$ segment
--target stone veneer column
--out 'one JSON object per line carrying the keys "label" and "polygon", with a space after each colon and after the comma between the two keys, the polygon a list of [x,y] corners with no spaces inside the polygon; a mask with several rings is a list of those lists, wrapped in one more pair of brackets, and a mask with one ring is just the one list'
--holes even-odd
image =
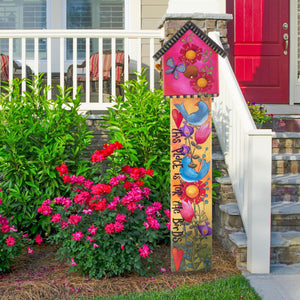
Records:
{"label": "stone veneer column", "polygon": [[165,31],[165,35],[166,41],[172,37],[188,20],[192,21],[195,25],[199,27],[203,32],[207,34],[212,31],[216,31],[220,33],[221,40],[224,48],[227,52],[229,49],[227,37],[227,22],[233,19],[231,14],[207,13],[168,13],[164,15],[164,16],[160,24],[159,23],[159,28],[164,27]]}

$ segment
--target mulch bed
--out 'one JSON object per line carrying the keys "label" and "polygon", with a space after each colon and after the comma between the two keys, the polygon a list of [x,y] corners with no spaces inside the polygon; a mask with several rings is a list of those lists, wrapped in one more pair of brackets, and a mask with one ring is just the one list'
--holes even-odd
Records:
{"label": "mulch bed", "polygon": [[219,241],[213,240],[212,271],[207,273],[198,272],[194,273],[177,274],[170,272],[170,246],[162,246],[156,254],[163,261],[162,265],[167,271],[154,277],[141,277],[131,273],[130,276],[120,276],[112,278],[91,279],[76,273],[68,273],[68,265],[56,260],[56,252],[57,248],[53,245],[46,244],[33,247],[34,251],[32,255],[24,255],[19,257],[12,269],[11,273],[0,276],[0,300],[20,299],[24,300],[31,299],[74,299],[82,297],[109,296],[120,294],[127,294],[133,292],[141,292],[147,290],[152,290],[172,289],[176,287],[185,285],[189,286],[222,278],[242,273],[236,267],[235,260],[233,256],[223,248]]}

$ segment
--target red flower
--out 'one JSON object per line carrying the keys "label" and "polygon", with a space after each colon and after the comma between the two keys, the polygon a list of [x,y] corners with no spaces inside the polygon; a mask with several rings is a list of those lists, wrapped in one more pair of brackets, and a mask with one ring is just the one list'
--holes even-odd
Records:
{"label": "red flower", "polygon": [[153,170],[149,169],[147,169],[146,172],[146,174],[152,177],[153,175]]}
{"label": "red flower", "polygon": [[62,179],[63,179],[64,183],[66,183],[70,182],[70,176],[68,175],[64,175]]}
{"label": "red flower", "polygon": [[94,154],[92,155],[91,162],[97,162],[105,160],[106,157],[112,155],[114,151],[118,149],[122,149],[122,144],[117,141],[108,145],[106,144],[103,145],[103,149],[101,150],[96,150]]}
{"label": "red flower", "polygon": [[127,181],[123,183],[123,187],[127,190],[129,190],[131,187],[131,182]]}
{"label": "red flower", "polygon": [[73,225],[77,225],[81,220],[82,217],[76,214],[77,215],[70,215],[70,218],[68,219],[69,223]]}
{"label": "red flower", "polygon": [[41,238],[40,234],[38,234],[35,239],[35,242],[40,245],[43,241],[42,236]]}
{"label": "red flower", "polygon": [[104,211],[107,207],[107,202],[105,198],[101,199],[100,201],[96,202],[90,202],[89,204],[89,208],[90,208],[97,211]]}
{"label": "red flower", "polygon": [[105,227],[105,228],[106,233],[110,234],[108,233],[114,233],[115,229],[115,227],[113,223],[109,223],[111,224],[107,224]]}
{"label": "red flower", "polygon": [[100,183],[101,184],[94,185],[91,189],[91,193],[95,195],[102,195],[106,193],[110,193],[112,188],[110,187],[112,186],[108,185]]}
{"label": "red flower", "polygon": [[69,169],[67,167],[64,162],[63,162],[61,166],[57,166],[56,169],[59,171],[60,175],[61,176],[65,174],[68,174]]}
{"label": "red flower", "polygon": [[12,247],[15,243],[16,242],[14,237],[9,236],[5,241],[5,242],[7,245],[8,246]]}

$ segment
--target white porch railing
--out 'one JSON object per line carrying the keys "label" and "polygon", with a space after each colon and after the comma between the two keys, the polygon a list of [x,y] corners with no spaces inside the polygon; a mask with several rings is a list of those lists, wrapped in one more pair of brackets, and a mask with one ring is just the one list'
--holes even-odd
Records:
{"label": "white porch railing", "polygon": [[[0,30],[0,41],[6,40],[8,45],[4,50],[0,48],[0,52],[9,55],[9,82],[13,81],[13,60],[16,60],[22,66],[20,77],[26,77],[26,65],[30,66],[34,74],[43,73],[47,75],[47,86],[52,85],[53,73],[59,74],[59,86],[65,86],[66,74],[68,66],[73,64],[73,85],[75,94],[78,85],[77,78],[77,64],[85,60],[88,62],[91,54],[90,43],[91,40],[96,41],[99,54],[99,78],[102,78],[102,54],[104,49],[103,42],[109,40],[112,61],[111,62],[111,95],[116,96],[115,65],[116,41],[122,40],[124,55],[124,81],[128,80],[131,71],[136,71],[140,72],[142,67],[148,69],[150,88],[153,89],[155,82],[155,63],[152,57],[160,47],[160,42],[164,36],[163,30],[143,30],[137,31],[115,30]],[[85,102],[82,103],[81,110],[105,110],[112,104],[104,102],[103,91],[103,81],[99,79],[98,96],[96,100],[91,101],[90,76],[86,76],[86,83]],[[85,39],[85,58],[80,60],[78,57],[78,50],[77,43],[78,39]],[[66,60],[66,40],[70,38],[73,42],[73,60]],[[26,45],[28,40],[33,41],[33,59],[26,58]],[[39,43],[41,40],[45,41],[46,47],[45,51],[46,58],[39,60]],[[21,52],[20,57],[14,57],[14,48],[16,48],[16,40],[21,40]],[[90,74],[90,67],[87,62],[85,70],[85,74]],[[48,98],[52,96],[50,90]],[[23,82],[23,90],[25,87],[25,82]]]}
{"label": "white porch railing", "polygon": [[[270,250],[271,228],[271,202],[272,142],[272,131],[268,129],[257,130],[247,106],[247,105],[231,67],[229,61],[220,57],[219,60],[219,97],[215,98],[213,105],[213,120],[224,155],[228,170],[247,236],[247,269],[253,273],[270,273]],[[215,32],[208,34],[221,46],[219,35]]]}

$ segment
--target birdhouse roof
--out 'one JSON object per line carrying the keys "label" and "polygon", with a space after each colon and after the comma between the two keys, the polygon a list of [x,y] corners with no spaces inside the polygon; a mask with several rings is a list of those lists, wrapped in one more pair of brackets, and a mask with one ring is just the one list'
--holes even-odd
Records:
{"label": "birdhouse roof", "polygon": [[208,46],[222,57],[226,57],[227,53],[216,43],[198,27],[192,22],[188,21],[185,25],[180,28],[172,37],[169,41],[167,41],[161,49],[157,51],[153,57],[156,61],[157,60],[169,50],[185,33],[189,30],[193,31],[201,40],[205,42]]}

